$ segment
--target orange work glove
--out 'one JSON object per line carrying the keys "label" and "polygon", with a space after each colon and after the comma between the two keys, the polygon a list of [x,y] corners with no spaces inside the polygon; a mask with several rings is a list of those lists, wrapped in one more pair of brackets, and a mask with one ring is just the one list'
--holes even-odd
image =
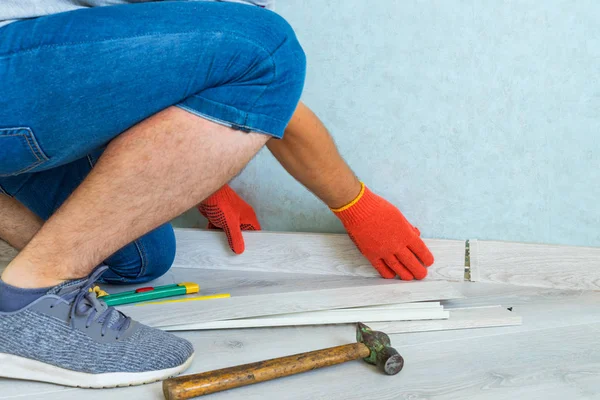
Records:
{"label": "orange work glove", "polygon": [[381,197],[373,193],[362,183],[362,189],[357,198],[347,205],[338,209],[332,209],[335,215],[341,220],[349,235],[360,251],[383,277],[387,279],[393,278],[397,275],[403,280],[423,279],[427,274],[427,267],[434,263],[434,257],[421,239],[419,230],[411,225],[399,210],[393,205]]}
{"label": "orange work glove", "polygon": [[253,208],[247,203],[228,185],[224,186],[197,206],[198,209],[203,216],[209,220],[208,229],[222,229],[226,234],[230,247],[234,253],[239,254],[243,253],[245,248],[242,231],[248,231],[261,230],[261,228]]}

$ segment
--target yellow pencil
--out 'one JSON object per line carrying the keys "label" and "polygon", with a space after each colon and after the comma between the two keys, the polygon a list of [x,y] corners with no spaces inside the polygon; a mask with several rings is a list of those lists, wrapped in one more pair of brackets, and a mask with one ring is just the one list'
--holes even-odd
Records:
{"label": "yellow pencil", "polygon": [[218,294],[202,296],[170,300],[159,301],[136,304],[136,306],[142,306],[146,305],[159,304],[176,303],[192,301],[207,300],[217,299],[224,298],[229,298],[232,296],[228,293],[222,293]]}

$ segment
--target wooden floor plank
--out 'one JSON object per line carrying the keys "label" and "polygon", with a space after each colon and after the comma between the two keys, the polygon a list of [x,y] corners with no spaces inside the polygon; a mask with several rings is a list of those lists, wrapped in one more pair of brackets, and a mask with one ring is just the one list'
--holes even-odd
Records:
{"label": "wooden floor plank", "polygon": [[600,248],[535,244],[492,241],[470,240],[471,256],[471,280],[475,282],[507,283],[515,285],[577,290],[600,290]]}
{"label": "wooden floor plank", "polygon": [[[281,232],[244,232],[246,251],[241,256],[232,253],[222,232],[193,229],[175,229],[178,250],[174,266],[193,268],[238,270],[260,272],[293,273],[372,277],[380,276],[359,252],[346,234],[299,233]],[[429,279],[463,281],[464,249],[464,240],[424,239],[437,259],[435,263],[430,269]],[[0,239],[0,262],[10,261],[18,253],[11,247]]]}
{"label": "wooden floor plank", "polygon": [[[295,273],[373,277],[380,276],[358,250],[347,234],[296,233],[280,232],[243,232],[247,250],[241,255],[234,255],[229,248],[224,234],[220,232],[191,229],[176,229],[178,248],[175,265],[181,267],[211,269],[225,269],[264,272]],[[436,259],[435,264],[429,268],[429,280],[464,281],[464,261],[465,241],[457,240],[425,239]]]}
{"label": "wooden floor plank", "polygon": [[[330,275],[317,275],[285,273],[240,271],[234,270],[213,270],[174,267],[159,279],[152,281],[152,285],[156,286],[184,282],[194,282],[200,285],[200,294],[229,293],[233,296],[244,296],[261,294],[282,293],[316,290],[327,288],[360,287],[367,285],[377,285],[384,281],[380,278],[372,277],[365,278],[361,277]],[[130,290],[149,285],[147,283],[136,285],[102,285],[102,288],[112,293]],[[396,280],[387,282],[400,282]]]}

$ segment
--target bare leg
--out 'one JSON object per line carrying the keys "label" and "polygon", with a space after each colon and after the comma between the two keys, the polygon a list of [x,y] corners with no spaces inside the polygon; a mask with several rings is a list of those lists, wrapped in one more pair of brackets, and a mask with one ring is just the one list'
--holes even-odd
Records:
{"label": "bare leg", "polygon": [[19,250],[23,248],[32,238],[42,226],[43,222],[40,218],[15,199],[8,196],[0,195],[0,239],[4,240],[13,247]]}
{"label": "bare leg", "polygon": [[240,132],[200,118],[178,108],[171,107],[147,119],[113,140],[89,175],[9,265],[1,277],[4,281],[14,286],[28,288],[53,286],[65,280],[86,276],[94,267],[123,246],[183,212],[211,194],[241,170],[266,142],[269,137],[261,134]]}

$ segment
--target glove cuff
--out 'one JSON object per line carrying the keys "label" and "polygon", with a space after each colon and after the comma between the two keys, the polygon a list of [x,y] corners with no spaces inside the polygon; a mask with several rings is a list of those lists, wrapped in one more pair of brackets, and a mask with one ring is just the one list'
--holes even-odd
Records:
{"label": "glove cuff", "polygon": [[341,220],[344,225],[351,225],[361,221],[375,212],[380,205],[379,197],[372,192],[361,182],[362,187],[358,196],[345,206],[335,209],[331,209],[337,217]]}
{"label": "glove cuff", "polygon": [[231,187],[226,183],[224,186],[203,201],[202,200],[201,204],[206,205],[215,205],[220,203],[224,200],[232,199],[235,198],[235,193]]}

